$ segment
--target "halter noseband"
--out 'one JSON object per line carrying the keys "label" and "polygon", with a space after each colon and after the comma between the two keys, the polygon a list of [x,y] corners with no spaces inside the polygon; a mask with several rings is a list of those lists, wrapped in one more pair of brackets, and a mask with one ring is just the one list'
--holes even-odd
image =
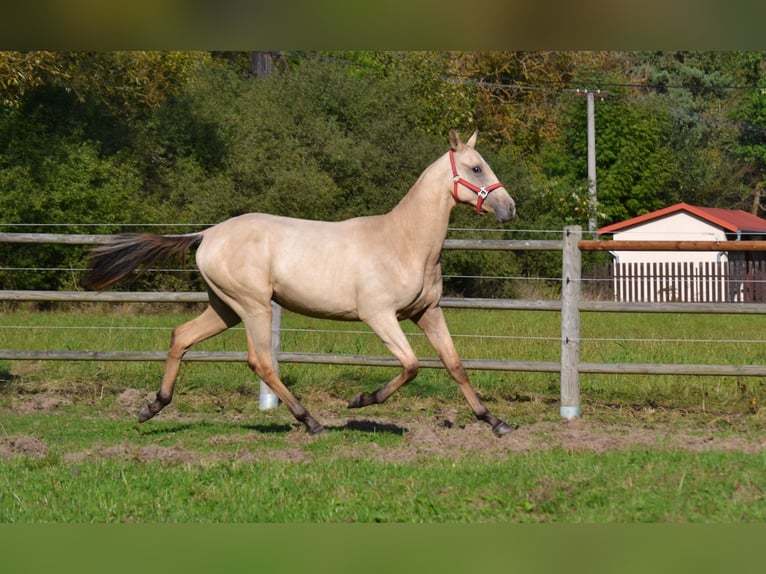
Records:
{"label": "halter noseband", "polygon": [[453,189],[453,195],[456,201],[460,203],[458,195],[458,187],[460,183],[472,191],[477,194],[477,202],[473,210],[481,214],[481,209],[484,199],[488,196],[490,192],[498,188],[503,187],[503,184],[499,182],[493,184],[487,187],[479,187],[472,183],[460,177],[457,171],[454,155],[454,151],[450,148],[449,152],[449,156],[453,177],[454,186]]}

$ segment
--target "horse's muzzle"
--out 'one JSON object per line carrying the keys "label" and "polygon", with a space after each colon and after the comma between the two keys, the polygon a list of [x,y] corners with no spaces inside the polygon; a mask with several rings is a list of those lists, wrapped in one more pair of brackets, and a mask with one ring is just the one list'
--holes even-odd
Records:
{"label": "horse's muzzle", "polygon": [[498,222],[504,223],[510,221],[515,217],[516,213],[515,203],[511,200],[508,205],[503,205],[493,206],[493,211]]}

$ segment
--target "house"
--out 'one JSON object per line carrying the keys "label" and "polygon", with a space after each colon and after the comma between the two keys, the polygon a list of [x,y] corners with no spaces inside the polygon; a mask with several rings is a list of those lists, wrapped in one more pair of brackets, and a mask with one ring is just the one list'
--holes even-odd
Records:
{"label": "house", "polygon": [[[698,302],[766,301],[766,252],[720,252],[710,251],[694,252],[672,251],[615,251],[612,270],[614,296],[617,301],[675,301]],[[612,235],[614,240],[680,241],[749,241],[766,239],[766,220],[743,211],[693,206],[685,203],[681,203],[624,221],[605,226],[598,230],[599,235]]]}

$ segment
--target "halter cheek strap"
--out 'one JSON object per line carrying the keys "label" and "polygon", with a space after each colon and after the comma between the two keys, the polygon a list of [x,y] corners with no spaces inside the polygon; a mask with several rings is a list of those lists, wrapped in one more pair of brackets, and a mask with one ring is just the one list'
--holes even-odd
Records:
{"label": "halter cheek strap", "polygon": [[458,186],[461,184],[477,194],[477,202],[473,209],[478,213],[481,213],[481,209],[484,199],[488,196],[490,192],[504,186],[499,182],[486,187],[479,187],[472,183],[460,177],[457,171],[453,150],[449,149],[449,156],[453,177],[454,186],[453,189],[453,195],[456,201],[460,204],[460,200],[458,196]]}

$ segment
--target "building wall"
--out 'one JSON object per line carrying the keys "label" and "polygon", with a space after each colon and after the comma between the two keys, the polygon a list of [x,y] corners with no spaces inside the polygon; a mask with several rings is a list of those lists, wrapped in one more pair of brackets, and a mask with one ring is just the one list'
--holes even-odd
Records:
{"label": "building wall", "polygon": [[[675,213],[666,217],[648,222],[623,231],[614,232],[613,240],[648,240],[659,241],[663,240],[690,241],[706,241],[727,240],[724,231],[718,227],[687,213]],[[726,254],[721,252],[654,252],[625,251],[612,253],[619,263],[682,261],[705,262],[726,261]]]}
{"label": "building wall", "polygon": [[[615,258],[615,270],[614,291],[616,300],[649,302],[662,301],[695,301],[737,299],[737,294],[733,292],[725,294],[734,287],[722,279],[720,265],[727,262],[726,252],[634,251],[611,252]],[[722,229],[687,213],[676,213],[613,234],[614,240],[690,241],[711,241],[727,239]]]}

